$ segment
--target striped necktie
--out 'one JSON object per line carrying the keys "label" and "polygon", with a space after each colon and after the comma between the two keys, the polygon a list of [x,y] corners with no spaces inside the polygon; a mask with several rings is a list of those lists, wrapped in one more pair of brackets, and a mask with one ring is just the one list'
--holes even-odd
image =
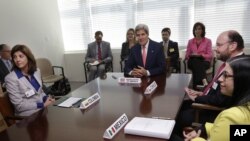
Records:
{"label": "striped necktie", "polygon": [[203,95],[207,95],[213,85],[214,82],[218,81],[220,75],[224,68],[226,64],[224,63],[223,63],[218,70],[215,76],[211,82],[206,86],[203,92]]}

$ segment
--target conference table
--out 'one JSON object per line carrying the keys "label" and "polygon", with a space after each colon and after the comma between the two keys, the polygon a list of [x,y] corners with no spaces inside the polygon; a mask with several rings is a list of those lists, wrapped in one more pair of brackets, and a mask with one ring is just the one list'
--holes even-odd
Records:
{"label": "conference table", "polygon": [[[103,76],[96,79],[82,86],[68,94],[67,96],[87,98],[98,92],[100,95],[101,99],[91,106],[84,110],[77,108],[64,108],[56,106],[50,106],[47,108],[38,112],[23,120],[18,122],[10,127],[5,131],[0,133],[0,141],[18,141],[20,140],[25,141],[96,141],[109,140],[103,138],[104,131],[123,114],[125,113],[130,121],[134,117],[164,117],[172,119],[176,118],[184,97],[184,87],[188,86],[191,78],[191,74],[172,74],[155,76],[144,78],[142,78],[142,83],[139,85],[120,85],[117,78],[123,77],[123,73],[108,73]],[[124,134],[124,127],[110,140],[123,141],[160,141],[165,139],[155,138]],[[148,95],[145,95],[144,92],[147,86],[153,82],[154,80],[157,85],[157,89]]]}

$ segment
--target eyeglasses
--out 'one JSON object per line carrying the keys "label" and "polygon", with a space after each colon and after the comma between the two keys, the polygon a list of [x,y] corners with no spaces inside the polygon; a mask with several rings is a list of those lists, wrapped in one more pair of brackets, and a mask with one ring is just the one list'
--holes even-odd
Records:
{"label": "eyeglasses", "polygon": [[232,77],[233,79],[234,76],[230,74],[229,75],[227,71],[223,71],[221,74],[221,77],[222,75],[224,79],[226,79]]}

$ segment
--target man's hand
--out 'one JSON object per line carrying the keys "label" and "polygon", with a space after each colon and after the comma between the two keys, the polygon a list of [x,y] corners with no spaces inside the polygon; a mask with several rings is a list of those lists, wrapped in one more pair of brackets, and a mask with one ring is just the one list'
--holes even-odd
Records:
{"label": "man's hand", "polygon": [[134,68],[132,71],[131,75],[136,77],[140,77],[147,76],[147,70],[144,68],[140,66],[137,67],[139,68]]}

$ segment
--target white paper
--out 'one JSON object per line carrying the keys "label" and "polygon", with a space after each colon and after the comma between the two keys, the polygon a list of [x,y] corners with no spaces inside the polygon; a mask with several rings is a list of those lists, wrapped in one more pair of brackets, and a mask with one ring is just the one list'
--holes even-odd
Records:
{"label": "white paper", "polygon": [[99,63],[99,61],[95,61],[92,63],[88,63],[91,65],[98,65]]}
{"label": "white paper", "polygon": [[58,106],[63,107],[70,107],[74,104],[81,100],[82,98],[71,97],[69,98],[58,105]]}
{"label": "white paper", "polygon": [[147,118],[139,117],[135,117],[125,126],[124,131],[127,134],[139,135],[143,136],[154,137],[158,138],[169,139],[173,130],[175,124],[175,120],[167,120],[161,119]]}

